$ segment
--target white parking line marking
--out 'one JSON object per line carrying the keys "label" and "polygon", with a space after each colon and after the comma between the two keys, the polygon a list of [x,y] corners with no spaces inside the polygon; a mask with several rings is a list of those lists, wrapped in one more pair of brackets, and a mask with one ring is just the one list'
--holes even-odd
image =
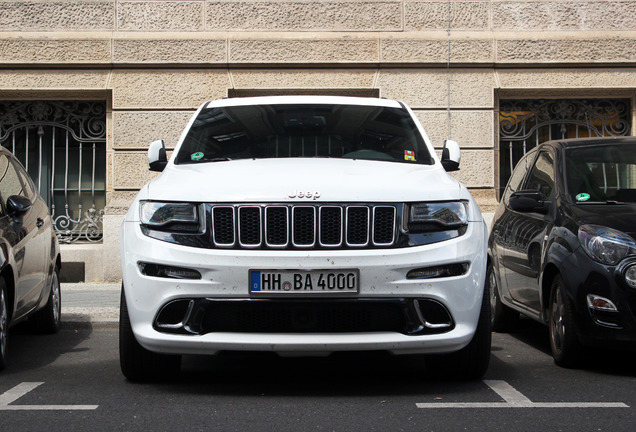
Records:
{"label": "white parking line marking", "polygon": [[42,382],[26,382],[20,384],[0,395],[0,407],[5,406],[13,402],[24,395],[44,383]]}
{"label": "white parking line marking", "polygon": [[2,394],[0,394],[0,411],[34,410],[95,410],[99,405],[8,405],[43,384],[43,382],[25,382],[16,386]]}
{"label": "white parking line marking", "polygon": [[511,385],[504,381],[487,380],[483,382],[490,387],[494,391],[507,403],[515,407],[528,407],[532,405],[531,401],[521,393],[512,387]]}
{"label": "white parking line marking", "polygon": [[484,403],[416,403],[417,408],[515,408],[630,408],[625,403],[609,402],[533,402],[506,382],[495,380],[485,380],[484,382],[504,400],[504,402]]}

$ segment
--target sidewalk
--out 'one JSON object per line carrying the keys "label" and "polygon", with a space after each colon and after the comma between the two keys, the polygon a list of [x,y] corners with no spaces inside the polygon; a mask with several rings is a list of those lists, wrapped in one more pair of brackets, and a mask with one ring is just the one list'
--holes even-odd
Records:
{"label": "sidewalk", "polygon": [[61,283],[62,305],[62,323],[77,325],[78,323],[105,324],[110,324],[115,325],[119,320],[119,308],[121,284],[117,283]]}

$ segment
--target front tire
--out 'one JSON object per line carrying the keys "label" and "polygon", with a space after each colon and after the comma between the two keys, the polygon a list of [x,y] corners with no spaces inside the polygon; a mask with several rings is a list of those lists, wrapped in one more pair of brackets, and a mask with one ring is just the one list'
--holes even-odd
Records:
{"label": "front tire", "polygon": [[175,355],[164,355],[155,353],[148,350],[141,346],[137,341],[132,330],[123,285],[122,286],[120,304],[119,341],[120,365],[123,374],[129,381],[136,382],[144,382],[157,380],[167,378],[179,371],[181,362],[181,356]]}
{"label": "front tire", "polygon": [[61,291],[57,268],[53,272],[52,279],[47,304],[41,309],[32,315],[29,320],[34,326],[35,330],[40,333],[47,334],[53,334],[59,331],[61,323]]}
{"label": "front tire", "polygon": [[445,377],[451,378],[455,377],[462,380],[478,380],[482,378],[488,369],[491,351],[491,343],[492,339],[491,326],[491,311],[489,289],[489,283],[487,282],[484,287],[484,291],[481,306],[479,319],[475,333],[470,343],[462,349],[454,353],[430,357],[427,361],[427,365],[434,373],[438,372],[442,373]]}
{"label": "front tire", "polygon": [[6,366],[7,345],[8,331],[8,303],[5,282],[1,277],[0,280],[0,370],[3,370]]}
{"label": "front tire", "polygon": [[570,368],[577,367],[580,363],[582,347],[578,338],[577,334],[573,308],[567,294],[566,284],[558,274],[552,282],[550,299],[549,314],[549,330],[550,344],[553,358],[555,363],[559,366]]}
{"label": "front tire", "polygon": [[502,303],[496,277],[492,263],[489,263],[487,270],[487,278],[486,280],[489,286],[490,293],[491,315],[491,325],[492,331],[503,333],[511,331],[517,324],[519,320],[519,313]]}

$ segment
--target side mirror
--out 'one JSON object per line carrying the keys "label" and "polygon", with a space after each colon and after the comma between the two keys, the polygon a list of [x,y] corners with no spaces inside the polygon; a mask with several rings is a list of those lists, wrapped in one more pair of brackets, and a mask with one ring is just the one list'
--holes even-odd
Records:
{"label": "side mirror", "polygon": [[11,195],[7,200],[7,211],[9,215],[21,215],[29,211],[32,205],[30,199],[24,196],[18,195]]}
{"label": "side mirror", "polygon": [[509,206],[514,210],[520,212],[534,212],[543,214],[547,214],[549,209],[550,201],[542,201],[540,192],[530,190],[528,191],[519,191],[512,194],[509,199]]}
{"label": "side mirror", "polygon": [[167,164],[167,158],[166,153],[165,144],[163,140],[152,141],[148,150],[148,159],[150,170],[160,172],[164,169]]}
{"label": "side mirror", "polygon": [[444,140],[444,147],[442,153],[442,157],[441,161],[442,165],[447,172],[455,171],[459,170],[459,165],[461,158],[459,146],[456,141],[448,140]]}

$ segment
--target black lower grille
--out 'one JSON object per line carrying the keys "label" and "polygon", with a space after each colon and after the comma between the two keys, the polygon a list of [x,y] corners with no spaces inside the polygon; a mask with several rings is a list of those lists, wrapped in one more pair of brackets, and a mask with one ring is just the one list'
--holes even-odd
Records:
{"label": "black lower grille", "polygon": [[313,302],[286,302],[282,303],[254,302],[218,305],[212,308],[204,321],[204,327],[210,331],[229,332],[269,333],[342,332],[387,331],[401,331],[404,327],[404,322],[399,306],[383,304],[360,304]]}
{"label": "black lower grille", "polygon": [[216,332],[261,333],[349,333],[372,332],[395,332],[412,335],[443,333],[452,329],[454,324],[446,308],[436,301],[425,299],[313,299],[299,300],[293,299],[272,300],[266,299],[248,300],[185,299],[171,302],[162,308],[155,322],[155,328],[159,331],[172,333],[201,334]]}

